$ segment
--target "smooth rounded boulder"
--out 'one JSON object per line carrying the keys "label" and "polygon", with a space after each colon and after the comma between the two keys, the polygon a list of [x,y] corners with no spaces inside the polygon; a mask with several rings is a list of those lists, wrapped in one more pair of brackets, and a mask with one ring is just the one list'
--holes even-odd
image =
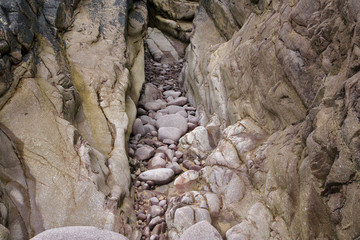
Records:
{"label": "smooth rounded boulder", "polygon": [[139,180],[144,181],[151,181],[155,183],[153,184],[160,185],[166,184],[172,181],[175,175],[173,170],[172,169],[164,168],[160,168],[156,169],[148,170],[144,172],[142,172],[139,176]]}
{"label": "smooth rounded boulder", "polygon": [[69,227],[65,227],[50,229],[43,232],[30,239],[33,240],[85,240],[83,239],[90,240],[97,240],[101,239],[112,240],[128,240],[128,238],[118,233],[90,226],[73,226]]}

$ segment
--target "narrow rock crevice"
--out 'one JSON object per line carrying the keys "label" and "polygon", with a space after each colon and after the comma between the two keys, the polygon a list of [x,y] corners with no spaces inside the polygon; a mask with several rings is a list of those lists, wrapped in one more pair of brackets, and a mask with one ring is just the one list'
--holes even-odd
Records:
{"label": "narrow rock crevice", "polygon": [[[183,65],[183,59],[162,64],[154,60],[148,49],[145,54],[145,70],[146,82],[138,106],[137,113],[137,117],[134,123],[132,134],[129,141],[129,154],[132,164],[131,169],[135,199],[134,207],[136,212],[137,220],[136,228],[141,232],[141,239],[168,239],[168,234],[165,219],[165,214],[174,183],[173,182],[175,176],[191,168],[183,162],[183,153],[177,149],[178,139],[198,125],[198,120],[196,116],[196,109],[189,104],[183,90],[179,87],[178,78]],[[190,166],[198,171],[202,168],[199,161],[197,166]]]}

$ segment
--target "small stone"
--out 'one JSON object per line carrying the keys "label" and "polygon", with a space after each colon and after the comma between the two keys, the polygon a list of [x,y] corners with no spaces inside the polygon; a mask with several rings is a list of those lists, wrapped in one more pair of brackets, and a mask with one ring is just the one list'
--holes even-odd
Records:
{"label": "small stone", "polygon": [[183,133],[180,129],[173,127],[161,127],[158,132],[158,138],[161,142],[162,141],[165,139],[170,139],[176,142],[178,141],[183,134]]}
{"label": "small stone", "polygon": [[166,206],[167,201],[165,200],[167,199],[164,199],[159,202],[159,206],[162,207]]}
{"label": "small stone", "polygon": [[161,104],[157,102],[148,102],[144,104],[144,108],[149,111],[150,110],[157,111],[161,109]]}
{"label": "small stone", "polygon": [[[172,127],[177,128],[184,134],[186,133],[188,129],[187,120],[183,116],[176,114],[168,114],[170,115],[165,115],[158,118],[156,122],[156,124],[158,128],[167,127]],[[172,139],[173,141],[173,137],[168,139]]]}
{"label": "small stone", "polygon": [[[156,131],[156,129],[153,125],[149,124],[147,124],[143,126],[143,128],[145,132],[145,134],[149,133],[152,134],[152,132],[158,133]],[[157,135],[156,133],[155,135]]]}
{"label": "small stone", "polygon": [[181,94],[181,92],[176,91],[172,90],[168,90],[168,91],[163,92],[163,94],[165,97],[172,96],[174,98],[178,98]]}
{"label": "small stone", "polygon": [[164,221],[163,220],[160,216],[156,216],[158,217],[153,218],[149,223],[148,225],[151,230],[155,225],[156,225]]}
{"label": "small stone", "polygon": [[165,167],[166,163],[166,161],[160,157],[157,157],[155,156],[149,160],[148,165],[148,169],[152,169],[161,168]]}
{"label": "small stone", "polygon": [[176,156],[179,160],[183,155],[184,154],[180,151],[175,151],[175,158]]}
{"label": "small stone", "polygon": [[160,235],[160,234],[162,231],[162,224],[157,224],[153,229],[151,233],[153,235]]}
{"label": "small stone", "polygon": [[193,165],[191,166],[190,166],[189,170],[199,171],[203,168],[202,167],[197,165]]}
{"label": "small stone", "polygon": [[145,221],[147,218],[147,216],[143,213],[139,213],[137,217],[139,220]]}
{"label": "small stone", "polygon": [[175,143],[176,142],[170,139],[165,139],[164,138],[163,143],[166,144],[170,145]]}
{"label": "small stone", "polygon": [[180,97],[175,99],[172,101],[167,103],[168,107],[170,105],[174,105],[181,106],[185,105],[187,102],[188,101],[186,97]]}
{"label": "small stone", "polygon": [[162,216],[164,213],[164,209],[161,207],[156,205],[152,205],[154,206],[151,206],[150,211],[151,217]]}
{"label": "small stone", "polygon": [[176,145],[174,144],[172,144],[170,145],[169,146],[170,149],[175,149],[176,147]]}
{"label": "small stone", "polygon": [[177,162],[170,162],[172,163],[168,163],[166,166],[166,168],[169,168],[173,170],[175,174],[176,175],[177,175],[183,172],[182,168],[180,166]]}
{"label": "small stone", "polygon": [[142,121],[138,118],[136,119],[135,119],[132,129],[132,134],[135,135],[140,134],[142,136],[146,135],[145,134],[144,125],[143,127]]}
{"label": "small stone", "polygon": [[139,175],[139,180],[144,181],[152,180],[155,184],[160,185],[166,184],[172,181],[172,180],[174,176],[174,171],[170,169],[166,168],[157,168],[159,169],[155,169],[149,170],[144,172]]}
{"label": "small stone", "polygon": [[178,160],[178,158],[177,157],[173,157],[171,161],[173,162],[177,162]]}
{"label": "small stone", "polygon": [[155,151],[154,148],[153,148],[149,146],[143,146],[139,148],[135,151],[135,158],[136,158],[141,161],[146,160],[150,158],[154,155]]}
{"label": "small stone", "polygon": [[159,199],[155,197],[151,197],[153,198],[149,198],[151,199],[149,200],[152,205],[159,205]]}
{"label": "small stone", "polygon": [[156,131],[152,131],[151,134],[153,136],[157,136],[158,134],[158,132]]}
{"label": "small stone", "polygon": [[146,115],[147,113],[147,111],[142,108],[138,108],[137,110],[137,114],[140,116],[141,115]]}
{"label": "small stone", "polygon": [[167,114],[174,114],[181,111],[185,111],[185,108],[180,106],[172,105],[168,106],[163,110],[165,110],[169,113]]}

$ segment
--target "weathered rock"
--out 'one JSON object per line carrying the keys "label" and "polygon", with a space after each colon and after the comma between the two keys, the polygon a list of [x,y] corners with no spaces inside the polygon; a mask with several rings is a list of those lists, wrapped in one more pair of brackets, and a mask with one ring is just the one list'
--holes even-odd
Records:
{"label": "weathered rock", "polygon": [[141,161],[150,159],[155,153],[155,149],[147,145],[146,145],[139,148],[135,151],[135,158],[136,158]]}
{"label": "weathered rock", "polygon": [[166,168],[157,168],[159,169],[155,169],[149,170],[144,172],[139,175],[139,179],[142,181],[153,181],[155,184],[160,185],[166,184],[172,181],[172,180],[174,176],[174,171],[170,169]]}
{"label": "weathered rock", "polygon": [[179,106],[184,106],[188,101],[189,100],[185,97],[181,97],[177,98],[167,103],[168,106],[172,105]]}
{"label": "weathered rock", "polygon": [[[182,134],[184,134],[186,133],[188,128],[186,119],[180,115],[176,114],[168,114],[170,115],[165,115],[158,118],[156,122],[157,126],[159,129],[163,127],[171,127],[178,128],[180,131],[181,129]],[[168,138],[171,139],[173,138]]]}
{"label": "weathered rock", "polygon": [[94,240],[98,239],[121,240],[125,240],[129,239],[120,234],[106,230],[88,226],[77,226],[75,227],[66,227],[50,229],[39,234],[30,239],[33,240],[46,240],[50,239],[59,240],[68,240],[72,239],[77,240],[85,239]]}
{"label": "weathered rock", "polygon": [[161,142],[162,141],[166,139],[170,139],[176,142],[180,139],[183,134],[183,133],[179,128],[173,127],[160,127],[158,131],[158,138]]}
{"label": "weathered rock", "polygon": [[152,169],[161,168],[165,167],[166,163],[166,162],[163,158],[156,156],[152,158],[151,158],[148,163],[148,169]]}
{"label": "weathered rock", "polygon": [[145,130],[141,120],[138,117],[134,122],[132,130],[132,134],[135,135],[140,134],[142,136],[146,135],[145,134]]}
{"label": "weathered rock", "polygon": [[180,240],[193,240],[191,239],[205,240],[212,239],[217,240],[221,240],[223,239],[217,230],[207,221],[201,221],[186,229],[182,235],[180,236]]}

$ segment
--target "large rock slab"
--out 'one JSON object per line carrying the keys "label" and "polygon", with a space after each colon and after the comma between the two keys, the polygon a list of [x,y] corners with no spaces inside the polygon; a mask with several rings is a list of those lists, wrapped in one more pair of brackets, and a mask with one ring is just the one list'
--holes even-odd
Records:
{"label": "large rock slab", "polygon": [[74,226],[72,227],[66,227],[50,229],[43,232],[30,239],[33,240],[50,240],[48,239],[57,240],[96,240],[100,239],[115,240],[129,240],[126,237],[118,233],[94,227],[88,226]]}

